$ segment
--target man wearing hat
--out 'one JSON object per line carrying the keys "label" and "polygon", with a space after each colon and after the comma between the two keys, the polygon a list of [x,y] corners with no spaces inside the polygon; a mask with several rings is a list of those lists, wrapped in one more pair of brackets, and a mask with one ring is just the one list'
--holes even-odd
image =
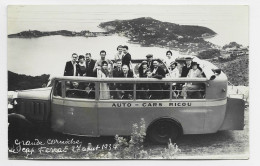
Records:
{"label": "man wearing hat", "polygon": [[152,54],[148,54],[147,56],[146,54],[147,62],[147,67],[153,70],[154,68],[153,63],[154,59],[153,61],[153,55]]}
{"label": "man wearing hat", "polygon": [[187,57],[186,59],[185,57],[186,64],[182,69],[181,77],[187,77],[187,76],[189,72],[192,67],[191,66],[192,58],[191,57]]}
{"label": "man wearing hat", "polygon": [[[153,63],[154,59],[153,61],[153,55],[151,54],[147,54],[149,55],[146,55],[147,60],[145,62],[148,64],[146,65],[148,69],[149,67],[152,71],[154,68]],[[142,63],[138,70],[139,72],[139,76],[141,72],[142,73],[144,69],[143,70],[143,65]]]}

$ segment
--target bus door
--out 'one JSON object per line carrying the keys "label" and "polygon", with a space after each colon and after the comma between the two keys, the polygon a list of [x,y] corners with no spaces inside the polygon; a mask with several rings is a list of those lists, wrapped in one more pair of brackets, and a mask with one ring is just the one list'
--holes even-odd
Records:
{"label": "bus door", "polygon": [[95,98],[95,84],[87,82],[67,81],[65,83],[65,93],[63,113],[64,115],[64,129],[63,133],[71,134],[75,135],[98,136],[98,116]]}

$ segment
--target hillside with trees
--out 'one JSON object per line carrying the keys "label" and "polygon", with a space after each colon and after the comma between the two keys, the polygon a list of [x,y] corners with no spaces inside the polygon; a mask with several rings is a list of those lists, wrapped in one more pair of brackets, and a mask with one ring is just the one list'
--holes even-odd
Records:
{"label": "hillside with trees", "polygon": [[173,23],[159,21],[149,17],[142,17],[137,19],[125,20],[118,20],[106,22],[102,23],[98,26],[110,33],[116,33],[125,36],[129,38],[129,42],[142,44],[140,45],[145,46],[159,46],[172,48],[177,49],[182,52],[195,52],[208,49],[215,48],[215,45],[211,43],[204,40],[204,38],[214,37],[216,34],[214,31],[206,27],[200,26],[185,25],[181,25]]}
{"label": "hillside with trees", "polygon": [[21,90],[29,89],[40,88],[45,84],[45,86],[48,82],[50,75],[46,74],[44,74],[40,76],[30,76],[22,74],[18,74],[10,71],[8,71],[8,91]]}
{"label": "hillside with trees", "polygon": [[223,62],[218,62],[214,61],[213,63],[221,69],[223,70],[223,72],[227,75],[229,82],[230,82],[235,85],[242,85],[249,86],[249,56],[247,55],[243,55],[245,56],[240,56],[235,59],[231,61]]}

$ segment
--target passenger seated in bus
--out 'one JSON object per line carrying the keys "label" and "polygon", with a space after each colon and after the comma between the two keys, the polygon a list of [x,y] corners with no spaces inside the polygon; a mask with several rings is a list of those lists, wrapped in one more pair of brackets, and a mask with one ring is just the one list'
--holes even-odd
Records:
{"label": "passenger seated in bus", "polygon": [[142,61],[141,66],[140,64],[140,68],[142,66],[141,70],[139,70],[139,76],[140,78],[145,77],[146,77],[146,74],[145,73],[148,68],[147,63],[147,61]]}
{"label": "passenger seated in bus", "polygon": [[154,69],[153,67],[152,73],[155,75],[162,75],[160,76],[165,77],[165,73],[164,69],[160,66],[159,67],[159,62],[156,60],[154,60],[153,63]]}
{"label": "passenger seated in bus", "polygon": [[78,89],[79,85],[79,83],[77,82],[72,82],[72,86],[70,90],[69,88],[66,92],[66,97],[73,98],[82,98],[82,94],[83,95],[81,91]]}
{"label": "passenger seated in bus", "polygon": [[[141,83],[136,85],[137,87],[136,86],[137,91],[136,94],[138,99],[141,99],[146,98],[145,95],[144,91],[145,85],[145,83]],[[139,77],[141,78],[145,78],[147,77],[146,72],[147,68],[148,69],[147,65],[147,61],[142,61],[142,62],[139,68],[142,66],[142,68],[141,68],[142,70],[139,70]]]}
{"label": "passenger seated in bus", "polygon": [[[183,87],[183,94],[182,94],[184,98],[198,98],[196,99],[202,98],[202,93],[200,91],[204,88],[202,84],[200,83],[186,83]],[[198,78],[202,77],[202,72],[199,68],[198,70],[198,66],[197,62],[193,62],[191,63],[192,69],[190,69],[189,74],[188,72],[187,78]]]}
{"label": "passenger seated in bus", "polygon": [[121,59],[117,59],[116,64],[116,66],[113,71],[113,77],[119,77],[122,72],[122,60]]}
{"label": "passenger seated in bus", "polygon": [[91,99],[95,99],[95,89],[93,87],[89,86],[88,85],[85,89],[84,96],[84,98]]}
{"label": "passenger seated in bus", "polygon": [[[119,88],[121,92],[121,96],[118,96],[122,99],[132,99],[133,95],[133,84],[129,83],[121,83],[119,87]],[[127,65],[123,65],[122,68],[122,72],[119,76],[123,78],[133,78],[133,73],[130,69],[129,71],[129,67]]]}
{"label": "passenger seated in bus", "polygon": [[182,70],[181,77],[187,77],[187,76],[189,72],[189,71],[192,67],[191,68],[192,58],[190,57],[186,57],[188,58],[185,58],[186,63],[185,66],[182,67]]}
{"label": "passenger seated in bus", "polygon": [[[180,77],[180,73],[178,67],[177,69],[178,63],[176,62],[171,62],[170,64],[170,68],[168,69],[168,73],[166,74],[166,78],[178,78]],[[177,98],[179,96],[179,92],[181,88],[179,85],[181,84],[179,84],[173,83],[172,86],[173,92],[172,96],[175,98]],[[167,86],[169,87],[165,89],[169,89],[170,85]],[[168,96],[170,95],[166,95],[165,98]]]}
{"label": "passenger seated in bus", "polygon": [[[146,54],[147,61],[146,59],[147,63],[147,68],[149,68],[153,70],[153,55],[152,54],[148,54],[147,56]],[[140,67],[138,69],[139,74],[142,72],[143,68],[143,67],[141,64]]]}
{"label": "passenger seated in bus", "polygon": [[[109,85],[111,96],[111,98],[116,99],[121,98],[119,97],[120,95],[118,89],[119,85],[118,83],[110,83]],[[122,61],[121,59],[117,59],[116,61],[116,65],[113,71],[113,74],[112,74],[114,78],[116,78],[120,77],[120,76],[122,72]]]}
{"label": "passenger seated in bus", "polygon": [[177,62],[172,62],[171,61],[170,66],[168,69],[168,73],[166,74],[166,78],[179,78],[180,77],[180,73],[178,68],[177,67],[178,63],[177,65]]}
{"label": "passenger seated in bus", "polygon": [[[148,83],[150,84],[146,84],[145,89],[147,93],[145,96],[147,96],[148,99],[162,99],[163,96],[162,85],[161,83]],[[164,78],[160,75],[153,74],[151,69],[147,69],[146,74],[148,79],[149,78],[154,78],[161,79]]]}
{"label": "passenger seated in bus", "polygon": [[[101,69],[99,69],[101,70],[97,69],[97,78],[106,78],[111,77],[111,73],[108,68],[108,63],[105,61],[103,61],[101,65]],[[100,99],[110,99],[110,97],[109,84],[107,83],[100,83]]]}

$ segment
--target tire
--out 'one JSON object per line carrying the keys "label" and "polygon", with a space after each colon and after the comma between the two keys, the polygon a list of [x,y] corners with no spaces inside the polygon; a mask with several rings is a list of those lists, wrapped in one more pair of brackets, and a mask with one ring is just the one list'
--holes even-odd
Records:
{"label": "tire", "polygon": [[22,137],[26,138],[29,137],[33,134],[35,130],[33,126],[25,121],[21,120],[19,120],[19,119],[9,124],[8,129],[9,138],[24,138]]}
{"label": "tire", "polygon": [[148,133],[147,134],[150,140],[155,143],[160,144],[165,144],[169,143],[169,139],[171,139],[172,142],[176,141],[176,139],[182,134],[181,125],[176,122],[170,119],[160,119],[152,124],[148,129]]}

